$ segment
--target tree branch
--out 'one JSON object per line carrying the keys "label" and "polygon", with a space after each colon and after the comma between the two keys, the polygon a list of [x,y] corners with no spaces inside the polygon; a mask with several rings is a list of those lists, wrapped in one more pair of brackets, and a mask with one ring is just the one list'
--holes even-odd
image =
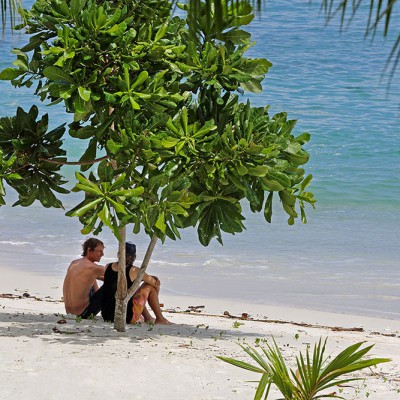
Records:
{"label": "tree branch", "polygon": [[131,297],[132,297],[139,287],[141,283],[143,277],[145,273],[150,260],[152,254],[158,239],[157,235],[153,235],[140,268],[138,274],[136,278],[129,289],[128,290],[127,296],[126,298],[128,302]]}
{"label": "tree branch", "polygon": [[39,158],[40,161],[44,161],[50,163],[60,165],[88,165],[93,164],[99,162],[108,158],[108,156],[104,156],[90,161],[82,161],[70,162],[66,161],[64,162],[62,161],[52,160],[44,158]]}

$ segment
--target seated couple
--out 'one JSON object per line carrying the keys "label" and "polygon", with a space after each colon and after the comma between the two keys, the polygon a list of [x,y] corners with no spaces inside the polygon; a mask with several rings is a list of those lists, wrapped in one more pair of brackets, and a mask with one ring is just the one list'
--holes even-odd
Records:
{"label": "seated couple", "polygon": [[[66,312],[79,316],[86,319],[101,312],[103,320],[113,322],[115,313],[115,296],[117,288],[118,262],[111,263],[104,267],[97,264],[104,254],[104,243],[95,238],[88,238],[83,245],[82,258],[73,261],[68,268],[64,281],[63,290],[63,295]],[[142,279],[143,283],[128,302],[127,307],[126,323],[151,322],[158,324],[172,324],[163,316],[159,302],[160,281],[157,277],[144,274]],[[132,243],[126,242],[126,273],[128,289],[132,284],[140,270],[132,264],[136,258],[136,246]],[[146,307],[146,301],[154,313],[156,318],[152,317]],[[103,285],[99,288],[96,280],[104,280]]]}

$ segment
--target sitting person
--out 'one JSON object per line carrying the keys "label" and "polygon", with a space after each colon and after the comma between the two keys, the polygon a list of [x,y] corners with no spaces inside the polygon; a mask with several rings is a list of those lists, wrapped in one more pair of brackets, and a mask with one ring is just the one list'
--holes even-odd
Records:
{"label": "sitting person", "polygon": [[[149,275],[145,273],[142,279],[143,282],[133,296],[128,302],[127,307],[126,323],[134,324],[142,321],[168,325],[171,324],[162,314],[159,302],[160,281],[157,277]],[[103,293],[101,312],[102,317],[106,321],[114,322],[116,300],[115,295],[117,290],[118,262],[107,264],[104,276]],[[136,245],[130,242],[126,242],[126,267],[127,287],[130,288],[138,274],[139,268],[133,266],[136,256]],[[146,307],[147,300],[154,313],[156,318],[152,318]]]}
{"label": "sitting person", "polygon": [[104,246],[103,242],[95,238],[89,238],[84,243],[82,247],[83,249],[82,258],[72,261],[67,270],[63,285],[63,298],[66,312],[79,316],[86,319],[96,315],[100,312],[102,299],[102,286],[100,290],[96,279],[103,280],[105,267],[97,264],[101,259],[104,254]]}

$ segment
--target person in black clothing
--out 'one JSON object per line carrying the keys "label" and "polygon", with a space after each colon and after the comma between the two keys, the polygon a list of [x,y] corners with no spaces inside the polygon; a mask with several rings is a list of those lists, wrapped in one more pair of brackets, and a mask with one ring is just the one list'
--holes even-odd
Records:
{"label": "person in black clothing", "polygon": [[[149,275],[145,273],[142,279],[143,283],[128,302],[127,307],[126,323],[134,324],[140,322],[153,322],[157,324],[172,324],[163,315],[161,310],[159,301],[160,281],[157,277]],[[118,263],[114,262],[107,265],[104,275],[104,283],[102,287],[103,292],[102,307],[101,313],[104,320],[113,322],[115,314],[115,296],[117,289]],[[139,269],[132,264],[136,258],[136,245],[130,242],[126,242],[126,270],[127,284],[128,288],[132,285],[137,276]],[[152,318],[146,307],[146,301],[156,316]]]}

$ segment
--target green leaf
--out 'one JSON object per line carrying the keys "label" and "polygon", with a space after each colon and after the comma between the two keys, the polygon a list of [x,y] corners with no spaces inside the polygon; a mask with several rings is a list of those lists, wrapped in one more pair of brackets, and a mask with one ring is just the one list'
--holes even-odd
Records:
{"label": "green leaf", "polygon": [[272,182],[274,182],[282,187],[282,189],[290,187],[291,183],[290,179],[284,174],[279,172],[269,172],[266,176],[265,178],[269,181]]}
{"label": "green leaf", "polygon": [[220,356],[217,356],[217,358],[232,365],[248,370],[252,372],[261,373],[259,374],[264,374],[265,372],[264,370],[258,367],[257,367],[245,362],[231,358],[224,357]]}
{"label": "green leaf", "polygon": [[113,154],[117,154],[122,147],[123,149],[123,145],[119,143],[114,142],[112,139],[109,139],[107,142],[106,146],[109,152]]}
{"label": "green leaf", "polygon": [[110,195],[115,196],[121,196],[129,198],[132,197],[137,197],[144,193],[144,188],[142,187],[136,187],[138,188],[122,190],[118,190],[110,192]]}
{"label": "green leaf", "polygon": [[89,101],[91,96],[91,91],[86,89],[81,86],[79,86],[78,89],[79,94],[81,98],[85,101]]}
{"label": "green leaf", "polygon": [[181,118],[183,130],[185,133],[186,135],[188,132],[188,115],[187,108],[185,107],[183,107],[181,114]]}
{"label": "green leaf", "polygon": [[271,223],[272,217],[272,208],[273,192],[270,192],[267,199],[265,203],[264,216],[267,222]]}
{"label": "green leaf", "polygon": [[131,89],[133,89],[145,82],[149,75],[147,71],[142,71],[139,75],[135,82],[132,84]]}
{"label": "green leaf", "polygon": [[309,133],[305,132],[306,133],[303,133],[294,139],[297,141],[297,142],[303,145],[309,142],[311,138],[311,135]]}
{"label": "green leaf", "polygon": [[112,166],[111,162],[107,160],[102,160],[104,161],[101,161],[98,167],[98,175],[101,181],[106,182],[110,182],[113,180],[114,176],[114,169]]}
{"label": "green leaf", "polygon": [[248,167],[248,174],[250,175],[259,177],[263,177],[267,174],[270,169],[269,167],[260,165],[261,166],[252,167]]}
{"label": "green leaf", "polygon": [[58,67],[51,66],[49,67],[45,67],[43,71],[44,76],[50,80],[56,82],[61,82],[74,83],[74,81],[72,77],[66,73],[65,73],[63,69]]}
{"label": "green leaf", "polygon": [[85,214],[89,211],[93,210],[103,199],[99,198],[100,199],[96,199],[86,204],[81,207],[75,208],[72,210],[66,213],[67,216],[75,216],[80,217]]}
{"label": "green leaf", "polygon": [[83,126],[85,127],[81,127],[77,130],[72,129],[70,126],[69,135],[74,138],[85,139],[86,139],[90,138],[96,134],[96,129],[91,126]]}
{"label": "green leaf", "polygon": [[[87,162],[94,161],[96,157],[97,147],[97,140],[94,138],[92,138],[89,143],[88,147],[85,151],[84,153],[79,160],[81,162]],[[91,166],[91,164],[87,164],[89,165],[81,165],[81,170],[84,171],[88,170]]]}
{"label": "green leaf", "polygon": [[80,173],[76,171],[75,176],[78,181],[82,186],[86,186],[91,188],[92,190],[96,191],[96,194],[101,195],[103,194],[97,185],[93,182],[89,180]]}
{"label": "green leaf", "polygon": [[248,172],[248,170],[240,161],[237,165],[237,170],[239,174],[239,175],[243,176],[247,174]]}
{"label": "green leaf", "polygon": [[13,61],[13,65],[26,72],[28,69],[27,60],[19,58],[17,60]]}
{"label": "green leaf", "polygon": [[104,195],[102,191],[96,186],[96,187],[89,186],[79,183],[78,182],[75,186],[73,191],[83,191],[86,193],[97,196],[102,196]]}
{"label": "green leaf", "polygon": [[99,217],[103,224],[107,226],[111,229],[113,229],[111,221],[111,217],[109,209],[107,205],[107,203],[104,203],[103,207],[99,213],[98,214]]}
{"label": "green leaf", "polygon": [[[289,216],[293,218],[297,218],[298,216],[297,212],[295,210],[294,206],[289,205],[283,202],[282,201],[282,206],[285,211]],[[291,220],[290,220],[291,222],[293,221]]]}
{"label": "green leaf", "polygon": [[95,212],[92,217],[89,220],[84,223],[84,228],[81,229],[81,233],[85,235],[86,235],[92,232],[96,223],[98,219],[98,216]]}
{"label": "green leaf", "polygon": [[126,175],[125,173],[121,173],[112,184],[110,188],[110,192],[112,192],[114,190],[118,189],[124,184],[126,179]]}
{"label": "green leaf", "polygon": [[279,195],[282,202],[290,206],[294,206],[296,202],[296,197],[291,193],[287,190],[281,190],[283,191],[279,191]]}
{"label": "green leaf", "polygon": [[12,80],[25,73],[25,71],[20,69],[10,68],[6,68],[0,72],[0,80]]}
{"label": "green leaf", "polygon": [[171,148],[176,146],[176,144],[181,140],[177,138],[168,137],[168,138],[162,140],[161,142],[163,147],[166,148]]}
{"label": "green leaf", "polygon": [[108,200],[112,205],[116,211],[117,213],[122,214],[127,214],[127,212],[125,206],[123,204],[119,203],[113,199],[109,198],[107,198],[107,202]]}
{"label": "green leaf", "polygon": [[287,157],[289,161],[296,165],[302,165],[308,162],[309,160],[309,155],[306,151],[302,150],[300,150],[300,151],[294,154],[292,153],[287,153]]}
{"label": "green leaf", "polygon": [[84,6],[85,6],[86,2],[85,0],[71,0],[70,4],[71,16],[74,17],[78,17],[78,15]]}
{"label": "green leaf", "polygon": [[284,186],[281,185],[278,181],[274,180],[270,180],[265,178],[261,178],[261,183],[264,190],[271,191],[279,191],[284,190]]}
{"label": "green leaf", "polygon": [[158,217],[156,222],[155,225],[162,233],[165,233],[166,229],[165,218],[164,212],[161,212]]}
{"label": "green leaf", "polygon": [[177,127],[174,124],[171,118],[169,118],[166,125],[168,129],[169,129],[178,136],[181,136],[179,131]]}
{"label": "green leaf", "polygon": [[251,79],[246,82],[241,82],[240,85],[244,90],[255,93],[260,93],[262,90],[262,86],[259,80],[254,78],[252,79]]}
{"label": "green leaf", "polygon": [[301,191],[304,191],[310,184],[313,177],[310,173],[303,181],[301,184]]}
{"label": "green leaf", "polygon": [[79,121],[86,112],[87,111],[86,106],[86,102],[80,96],[76,96],[74,99],[73,103],[74,109],[74,121]]}
{"label": "green leaf", "polygon": [[258,78],[268,72],[269,69],[272,65],[273,64],[264,58],[257,58],[255,59],[247,59],[246,61],[241,67],[244,72],[256,78]]}
{"label": "green leaf", "polygon": [[232,29],[231,31],[225,32],[220,35],[219,36],[220,39],[224,41],[231,41],[235,44],[237,45],[242,44],[248,44],[251,37],[251,34],[243,30],[237,29]]}
{"label": "green leaf", "polygon": [[105,97],[105,101],[109,103],[113,104],[117,101],[116,97],[112,94],[105,91],[103,93]]}
{"label": "green leaf", "polygon": [[44,36],[42,32],[39,33],[39,34],[31,36],[29,40],[29,44],[26,45],[20,49],[22,52],[27,53],[35,49],[40,47],[44,40]]}
{"label": "green leaf", "polygon": [[254,400],[261,400],[265,391],[266,391],[267,385],[270,385],[271,381],[271,377],[266,373],[264,373],[261,378],[255,394]]}
{"label": "green leaf", "polygon": [[156,42],[160,40],[164,37],[167,32],[168,28],[168,26],[167,24],[163,24],[157,31],[154,41]]}
{"label": "green leaf", "polygon": [[129,100],[131,104],[132,109],[135,110],[139,110],[141,109],[139,104],[138,104],[130,95]]}

